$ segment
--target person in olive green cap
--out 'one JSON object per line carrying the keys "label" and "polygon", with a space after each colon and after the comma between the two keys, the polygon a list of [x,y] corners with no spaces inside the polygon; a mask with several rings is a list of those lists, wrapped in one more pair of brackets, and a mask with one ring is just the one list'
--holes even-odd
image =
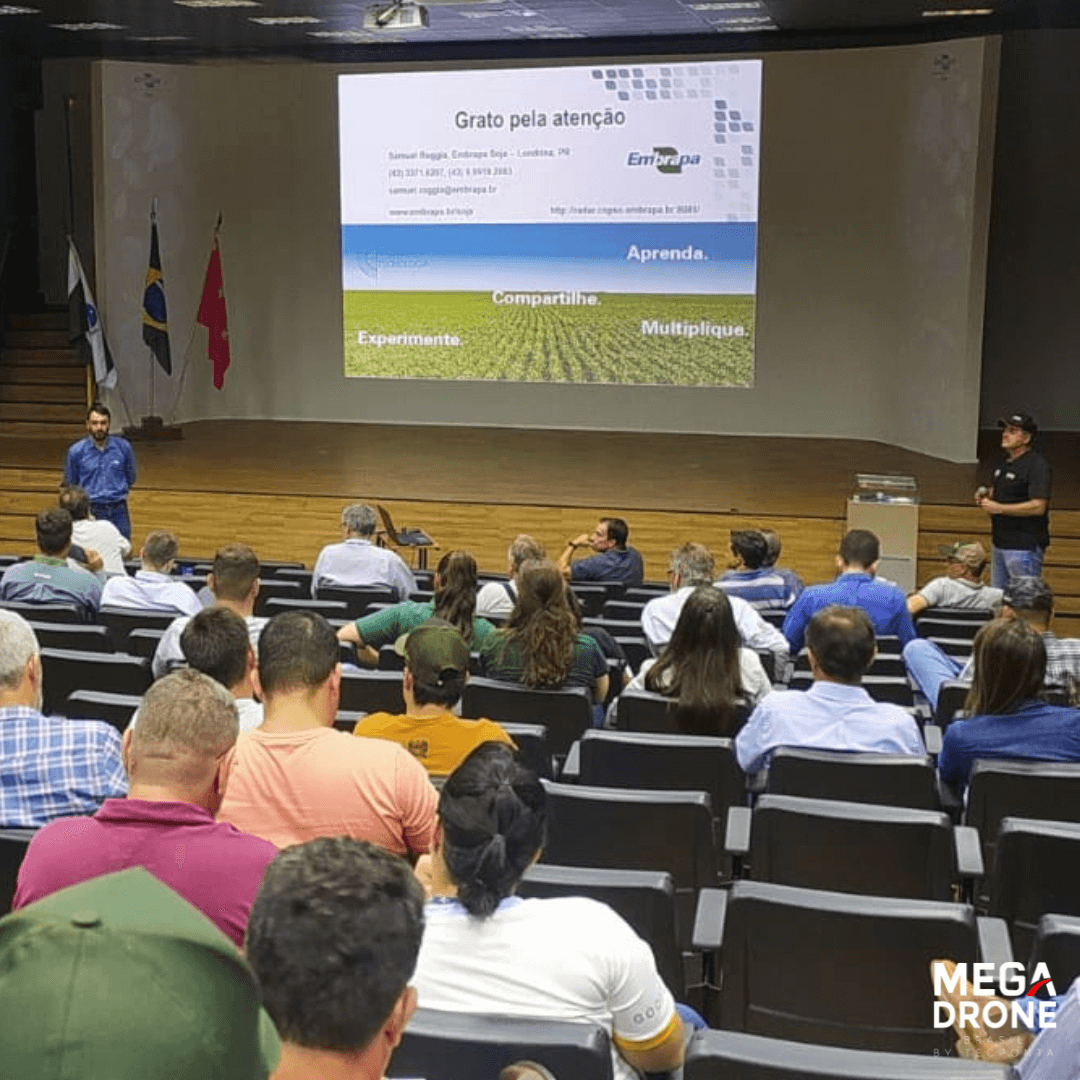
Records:
{"label": "person in olive green cap", "polygon": [[268,1015],[261,1009],[255,979],[233,945],[206,917],[141,867],[93,879],[59,891],[0,920],[0,1075],[29,1080],[265,1080],[280,1056],[280,1044]]}

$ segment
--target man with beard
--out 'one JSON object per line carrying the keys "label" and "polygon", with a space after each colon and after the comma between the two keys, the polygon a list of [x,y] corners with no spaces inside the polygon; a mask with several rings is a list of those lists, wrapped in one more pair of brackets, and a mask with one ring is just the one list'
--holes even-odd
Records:
{"label": "man with beard", "polygon": [[88,410],[86,423],[88,435],[69,448],[65,464],[64,484],[81,486],[89,496],[94,519],[111,521],[128,540],[131,536],[131,527],[127,504],[128,491],[136,478],[136,468],[133,452],[127,440],[109,434],[111,419],[110,410],[104,405],[96,401]]}

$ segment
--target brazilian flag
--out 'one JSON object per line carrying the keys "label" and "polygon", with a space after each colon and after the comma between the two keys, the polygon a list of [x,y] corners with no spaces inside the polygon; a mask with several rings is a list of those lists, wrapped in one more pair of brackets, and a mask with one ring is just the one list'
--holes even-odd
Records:
{"label": "brazilian flag", "polygon": [[167,374],[171,375],[172,369],[166,306],[156,221],[151,223],[151,236],[149,262],[146,278],[142,309],[143,330],[142,335],[144,341],[154,354],[159,364]]}

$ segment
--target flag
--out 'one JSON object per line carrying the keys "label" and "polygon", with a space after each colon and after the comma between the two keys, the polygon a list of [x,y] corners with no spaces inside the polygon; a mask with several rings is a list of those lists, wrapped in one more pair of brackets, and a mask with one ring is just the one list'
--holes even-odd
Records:
{"label": "flag", "polygon": [[208,329],[208,356],[213,364],[213,382],[216,389],[222,389],[225,373],[231,361],[223,278],[218,244],[215,236],[214,245],[209,259],[196,321]]}
{"label": "flag", "polygon": [[93,366],[95,380],[100,387],[110,389],[116,386],[117,375],[111,354],[106,342],[95,303],[73,240],[69,236],[69,260],[68,283],[70,341],[83,341],[83,349],[88,349]]}
{"label": "flag", "polygon": [[156,221],[152,221],[149,260],[142,306],[143,340],[151,350],[166,374],[172,374],[171,354],[168,330],[167,313]]}

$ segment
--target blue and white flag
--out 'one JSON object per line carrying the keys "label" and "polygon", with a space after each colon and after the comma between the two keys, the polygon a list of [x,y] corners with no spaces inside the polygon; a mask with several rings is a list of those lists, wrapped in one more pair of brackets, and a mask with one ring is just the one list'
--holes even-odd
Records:
{"label": "blue and white flag", "polygon": [[95,381],[100,388],[110,389],[116,386],[117,373],[105,338],[96,306],[73,240],[69,236],[69,261],[68,280],[70,341],[84,341],[93,365]]}

